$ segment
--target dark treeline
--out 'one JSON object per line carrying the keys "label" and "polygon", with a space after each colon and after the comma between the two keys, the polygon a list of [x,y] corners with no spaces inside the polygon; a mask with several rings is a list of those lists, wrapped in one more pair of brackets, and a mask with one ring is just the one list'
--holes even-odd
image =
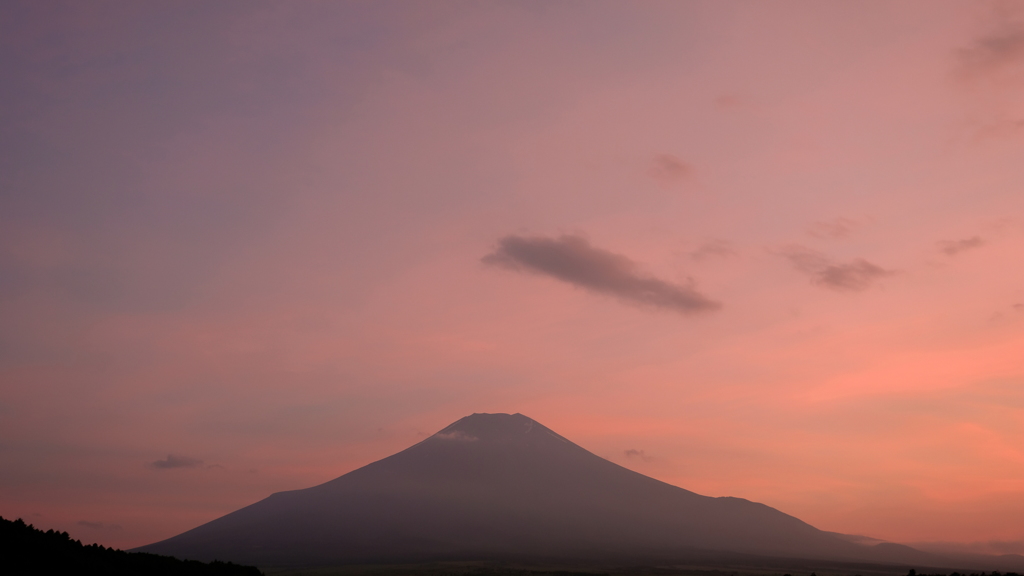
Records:
{"label": "dark treeline", "polygon": [[196,561],[186,561],[171,557],[145,553],[131,553],[95,544],[86,546],[79,541],[71,539],[66,532],[46,531],[39,530],[21,520],[11,521],[0,517],[0,573],[13,576],[55,575],[82,576],[102,575],[111,576],[262,576],[261,572],[254,567],[216,561],[208,564]]}

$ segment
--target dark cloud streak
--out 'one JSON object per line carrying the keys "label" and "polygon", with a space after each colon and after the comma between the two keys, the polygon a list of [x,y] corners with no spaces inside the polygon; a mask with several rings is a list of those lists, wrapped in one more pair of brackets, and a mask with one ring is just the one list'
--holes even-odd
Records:
{"label": "dark cloud streak", "polygon": [[637,265],[627,257],[591,246],[587,240],[578,236],[566,235],[556,238],[511,236],[500,239],[496,251],[481,258],[483,263],[508,269],[546,275],[591,291],[614,296],[629,302],[686,313],[708,311],[720,308],[720,304],[702,295],[691,285],[679,285],[638,273]]}
{"label": "dark cloud streak", "polygon": [[819,221],[815,222],[808,227],[807,233],[815,238],[824,239],[840,239],[848,237],[859,227],[859,223],[853,220],[846,218],[840,217],[826,221]]}
{"label": "dark cloud streak", "polygon": [[791,262],[796,269],[810,276],[812,283],[826,288],[843,291],[864,291],[876,280],[892,275],[894,272],[860,258],[844,263],[834,262],[821,253],[799,246],[795,246],[784,250],[782,254]]}
{"label": "dark cloud streak", "polygon": [[953,256],[963,251],[980,247],[984,245],[984,240],[978,236],[954,241],[942,241],[938,243],[940,250],[948,256]]}
{"label": "dark cloud streak", "polygon": [[681,181],[689,176],[693,170],[688,164],[677,157],[667,154],[662,154],[655,157],[649,171],[650,175],[663,185],[669,185]]}
{"label": "dark cloud streak", "polygon": [[1009,66],[1024,63],[1024,26],[1006,19],[999,23],[998,29],[989,34],[977,39],[970,47],[960,51],[961,72],[969,78],[992,73]]}
{"label": "dark cloud streak", "polygon": [[189,457],[176,455],[168,455],[165,460],[159,460],[151,463],[151,466],[157,469],[197,468],[203,467],[203,461],[201,460]]}

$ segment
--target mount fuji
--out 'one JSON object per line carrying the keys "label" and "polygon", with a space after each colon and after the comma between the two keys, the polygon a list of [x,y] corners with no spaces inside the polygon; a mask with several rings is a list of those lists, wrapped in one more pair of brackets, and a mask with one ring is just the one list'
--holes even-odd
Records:
{"label": "mount fuji", "polygon": [[462,560],[665,561],[709,552],[797,558],[870,561],[869,549],[765,505],[734,497],[706,497],[643,475],[596,456],[522,414],[473,414],[456,422],[410,448],[314,487],[280,493],[171,538],[137,550],[207,561],[216,559],[260,565],[316,566],[360,563]]}

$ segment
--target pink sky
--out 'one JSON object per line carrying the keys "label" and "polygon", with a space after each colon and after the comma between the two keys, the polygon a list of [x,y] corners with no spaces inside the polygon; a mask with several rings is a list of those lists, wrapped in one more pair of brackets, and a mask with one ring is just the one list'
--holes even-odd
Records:
{"label": "pink sky", "polygon": [[995,550],[1024,552],[1024,197],[1024,5],[927,1],[916,2],[324,3],[4,3],[0,15],[0,276],[0,514],[124,548],[166,538],[279,491],[312,486],[398,451],[472,412],[522,412],[606,459],[702,494],[738,496],[768,504],[823,529],[904,542],[979,542]]}

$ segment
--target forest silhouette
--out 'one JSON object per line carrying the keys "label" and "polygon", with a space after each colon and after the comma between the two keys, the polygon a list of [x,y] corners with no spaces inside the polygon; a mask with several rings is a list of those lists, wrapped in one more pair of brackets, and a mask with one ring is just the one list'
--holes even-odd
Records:
{"label": "forest silhouette", "polygon": [[0,517],[0,557],[2,561],[0,572],[19,576],[50,575],[58,574],[75,575],[134,576],[138,575],[157,576],[262,576],[262,572],[255,567],[217,561],[208,563],[140,552],[128,552],[96,544],[84,545],[78,540],[71,539],[68,533],[49,530],[44,532],[19,519],[12,521]]}

